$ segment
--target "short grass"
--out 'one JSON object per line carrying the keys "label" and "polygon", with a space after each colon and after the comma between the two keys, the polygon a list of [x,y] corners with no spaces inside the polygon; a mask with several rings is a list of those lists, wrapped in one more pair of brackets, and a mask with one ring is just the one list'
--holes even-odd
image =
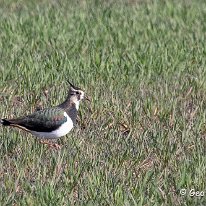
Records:
{"label": "short grass", "polygon": [[[77,127],[69,134],[58,141],[63,147],[58,151],[49,149],[29,134],[16,129],[0,127],[0,205],[167,205],[206,205],[206,80],[206,2],[193,0],[181,1],[177,0],[159,1],[144,0],[116,1],[66,1],[60,0],[28,1],[24,0],[12,1],[0,1],[0,117],[14,117],[32,112],[37,106],[48,107],[62,102],[68,90],[67,79],[84,89],[91,99],[91,103],[81,102]],[[200,196],[188,192],[192,190],[205,193]],[[186,195],[180,195],[180,189],[186,189]]]}

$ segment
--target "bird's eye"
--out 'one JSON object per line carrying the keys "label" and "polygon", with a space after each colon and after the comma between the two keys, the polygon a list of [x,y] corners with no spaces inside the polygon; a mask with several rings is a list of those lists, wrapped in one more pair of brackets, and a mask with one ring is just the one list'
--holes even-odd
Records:
{"label": "bird's eye", "polygon": [[78,91],[76,91],[76,94],[79,95],[81,93]]}

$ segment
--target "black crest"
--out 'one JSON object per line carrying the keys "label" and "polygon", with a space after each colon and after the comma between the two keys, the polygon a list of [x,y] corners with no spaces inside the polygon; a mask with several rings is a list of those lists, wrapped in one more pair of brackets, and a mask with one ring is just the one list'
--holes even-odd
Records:
{"label": "black crest", "polygon": [[71,87],[75,89],[76,90],[81,90],[81,88],[74,86],[68,79],[67,81]]}

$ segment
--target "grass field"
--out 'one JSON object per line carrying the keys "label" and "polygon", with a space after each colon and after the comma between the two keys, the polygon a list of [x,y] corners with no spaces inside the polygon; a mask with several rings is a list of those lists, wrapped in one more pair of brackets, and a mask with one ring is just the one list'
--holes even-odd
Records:
{"label": "grass field", "polygon": [[[110,1],[71,1],[52,1],[0,0],[0,117],[14,117],[33,112],[37,106],[50,107],[62,102],[68,90],[67,79],[85,90],[91,99],[91,103],[81,102],[78,118],[78,125],[72,132],[58,141],[63,146],[60,151],[50,149],[27,133],[14,129],[0,127],[0,205],[131,205],[179,205],[206,206],[206,200],[206,25],[206,1],[182,0],[154,1],[150,0]],[[183,189],[187,190],[185,195],[180,194]]]}

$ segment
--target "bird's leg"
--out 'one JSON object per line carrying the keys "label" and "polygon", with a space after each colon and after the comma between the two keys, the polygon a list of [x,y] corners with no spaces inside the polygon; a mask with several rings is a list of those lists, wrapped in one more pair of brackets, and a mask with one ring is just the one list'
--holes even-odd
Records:
{"label": "bird's leg", "polygon": [[48,145],[49,148],[56,149],[58,150],[62,148],[61,147],[58,143],[52,142],[48,140],[40,140],[40,143]]}

